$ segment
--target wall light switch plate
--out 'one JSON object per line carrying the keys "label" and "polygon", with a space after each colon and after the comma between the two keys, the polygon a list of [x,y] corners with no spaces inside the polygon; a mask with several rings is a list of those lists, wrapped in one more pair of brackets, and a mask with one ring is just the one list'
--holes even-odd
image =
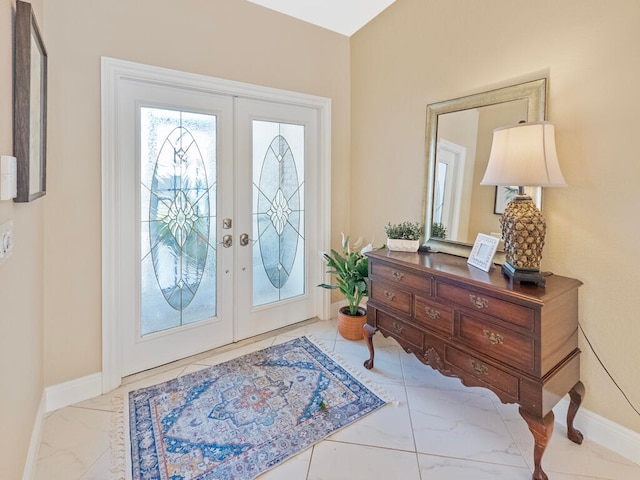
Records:
{"label": "wall light switch plate", "polygon": [[10,220],[0,225],[0,263],[9,258],[13,251],[13,220]]}
{"label": "wall light switch plate", "polygon": [[0,200],[9,200],[17,196],[17,165],[15,156],[2,155],[0,158]]}

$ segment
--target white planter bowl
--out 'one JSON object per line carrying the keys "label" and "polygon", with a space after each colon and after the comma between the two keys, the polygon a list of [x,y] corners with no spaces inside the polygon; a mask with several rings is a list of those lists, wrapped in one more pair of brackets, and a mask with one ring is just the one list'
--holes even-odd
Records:
{"label": "white planter bowl", "polygon": [[403,252],[416,252],[419,247],[419,240],[414,240],[392,239],[387,239],[387,247],[389,250]]}

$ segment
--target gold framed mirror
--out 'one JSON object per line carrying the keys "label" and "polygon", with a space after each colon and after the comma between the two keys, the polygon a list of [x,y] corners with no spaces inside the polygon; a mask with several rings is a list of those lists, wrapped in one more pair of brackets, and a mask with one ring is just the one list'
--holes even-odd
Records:
{"label": "gold framed mirror", "polygon": [[[432,251],[440,251],[468,257],[472,246],[478,233],[500,235],[499,216],[511,193],[506,187],[481,186],[480,181],[485,172],[491,147],[493,130],[498,127],[516,124],[522,121],[528,122],[545,120],[546,108],[546,78],[427,105],[426,144],[427,164],[423,204],[426,246]],[[539,208],[541,204],[541,188],[531,189],[531,193]],[[503,255],[499,253],[495,259],[496,263],[501,263]]]}

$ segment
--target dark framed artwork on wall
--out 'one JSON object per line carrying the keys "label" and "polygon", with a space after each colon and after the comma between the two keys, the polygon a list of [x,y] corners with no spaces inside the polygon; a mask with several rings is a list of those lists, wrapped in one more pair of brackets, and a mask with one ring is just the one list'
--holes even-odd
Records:
{"label": "dark framed artwork on wall", "polygon": [[518,187],[495,186],[495,193],[494,214],[502,215],[504,212],[509,202],[515,198],[515,196],[518,192]]}
{"label": "dark framed artwork on wall", "polygon": [[[501,215],[503,214],[507,206],[515,197],[518,192],[518,187],[495,186],[495,191],[494,214]],[[538,208],[541,209],[542,191],[541,187],[533,187],[527,186],[525,189],[525,193],[530,196]]]}
{"label": "dark framed artwork on wall", "polygon": [[17,159],[17,193],[16,202],[29,202],[46,194],[46,157],[47,103],[47,53],[30,3],[17,0],[16,5],[14,67],[14,155]]}

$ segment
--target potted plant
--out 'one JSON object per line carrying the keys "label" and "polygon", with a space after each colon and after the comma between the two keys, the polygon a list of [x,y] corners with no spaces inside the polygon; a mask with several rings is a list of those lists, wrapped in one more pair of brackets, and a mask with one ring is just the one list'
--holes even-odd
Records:
{"label": "potted plant", "polygon": [[419,246],[419,241],[422,234],[422,228],[419,222],[410,222],[406,221],[401,223],[395,224],[390,223],[384,227],[388,238],[387,243],[387,247],[389,250],[405,252],[414,252],[418,250]]}
{"label": "potted plant", "polygon": [[431,237],[441,239],[446,239],[446,227],[443,223],[439,223],[435,222],[432,225]]}
{"label": "potted plant", "polygon": [[347,298],[348,306],[340,308],[338,316],[339,321],[338,328],[339,333],[347,340],[359,340],[363,338],[363,328],[366,321],[366,310],[359,305],[362,299],[368,295],[368,260],[364,253],[372,249],[371,243],[360,250],[353,251],[349,245],[349,237],[342,236],[342,253],[332,249],[331,254],[323,253],[323,257],[329,270],[326,272],[336,276],[336,285],[322,284],[317,286],[328,289],[337,289]]}

